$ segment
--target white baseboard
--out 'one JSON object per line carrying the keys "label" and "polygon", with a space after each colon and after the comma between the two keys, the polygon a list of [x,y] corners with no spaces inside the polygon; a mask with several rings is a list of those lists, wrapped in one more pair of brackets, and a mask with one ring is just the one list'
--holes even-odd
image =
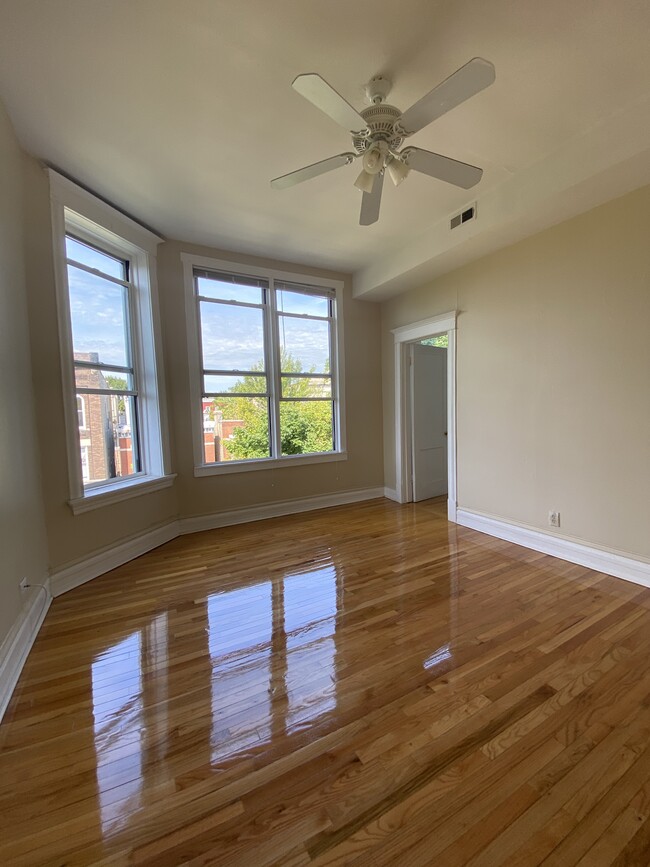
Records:
{"label": "white baseboard", "polygon": [[104,548],[94,555],[52,572],[50,578],[51,596],[56,597],[121,565],[179,536],[178,521],[172,521],[116,545]]}
{"label": "white baseboard", "polygon": [[280,501],[257,506],[214,513],[206,515],[180,519],[180,533],[185,534],[271,518],[379,498],[384,497],[384,487],[375,487],[341,492],[285,501]]}
{"label": "white baseboard", "polygon": [[484,514],[463,509],[457,509],[457,523],[467,527],[525,547],[546,554],[650,588],[650,562],[633,558],[611,550],[592,546],[530,527],[501,520]]}
{"label": "white baseboard", "polygon": [[384,487],[383,492],[384,497],[393,501],[399,503],[401,502],[397,490],[392,488]]}
{"label": "white baseboard", "polygon": [[49,587],[49,581],[46,577],[43,581],[43,587],[34,586],[29,589],[30,597],[24,606],[19,616],[0,647],[0,722],[3,717],[26,660],[51,603],[52,598]]}

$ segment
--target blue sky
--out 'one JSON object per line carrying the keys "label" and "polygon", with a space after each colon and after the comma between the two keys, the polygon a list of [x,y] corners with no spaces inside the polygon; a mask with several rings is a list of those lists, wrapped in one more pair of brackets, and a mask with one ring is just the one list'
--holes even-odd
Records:
{"label": "blue sky", "polygon": [[[100,362],[111,365],[128,366],[126,330],[124,303],[126,290],[119,285],[69,264],[68,276],[74,352],[98,352]],[[250,370],[263,359],[263,314],[261,309],[200,302],[204,367],[211,369]],[[329,326],[327,321],[305,320],[280,316],[279,329],[282,348],[301,362],[304,371],[326,372],[329,358]],[[124,264],[68,237],[67,242],[68,257],[120,279],[125,277]],[[322,315],[327,313],[326,299],[293,292],[277,291],[278,306],[286,311]],[[258,288],[232,285],[210,280],[201,280],[201,291],[214,297],[236,297],[240,300],[259,301],[262,295]]]}

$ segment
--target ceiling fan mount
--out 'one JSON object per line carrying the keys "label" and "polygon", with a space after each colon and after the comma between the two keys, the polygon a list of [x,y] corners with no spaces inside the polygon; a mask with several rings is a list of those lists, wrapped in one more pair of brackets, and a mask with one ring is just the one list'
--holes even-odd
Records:
{"label": "ceiling fan mount", "polygon": [[384,173],[388,174],[396,186],[407,177],[411,169],[466,189],[479,183],[483,169],[412,146],[400,149],[405,139],[494,82],[495,78],[494,65],[481,58],[473,58],[404,112],[385,102],[391,88],[391,82],[382,75],[374,76],[364,89],[370,106],[358,112],[317,73],[308,73],[297,76],[292,85],[295,90],[350,133],[354,150],[334,156],[272,180],[270,185],[276,189],[283,189],[350,163],[360,157],[364,167],[354,183],[363,193],[360,218],[360,225],[370,225],[378,220]]}
{"label": "ceiling fan mount", "polygon": [[395,123],[401,116],[401,111],[392,105],[381,102],[367,107],[359,112],[367,125],[367,130],[359,134],[352,133],[353,145],[358,154],[362,154],[373,141],[382,140],[386,141],[392,149],[397,149],[401,146],[404,137],[395,131]]}

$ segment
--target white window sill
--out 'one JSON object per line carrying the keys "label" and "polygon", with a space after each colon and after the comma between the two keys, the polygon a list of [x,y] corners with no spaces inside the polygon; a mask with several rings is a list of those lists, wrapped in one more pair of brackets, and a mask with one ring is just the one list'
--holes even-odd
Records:
{"label": "white window sill", "polygon": [[287,456],[280,458],[258,459],[243,461],[233,461],[199,465],[194,467],[194,476],[198,477],[261,470],[266,470],[283,467],[325,463],[347,460],[347,452],[328,452],[319,454]]}
{"label": "white window sill", "polygon": [[74,515],[79,514],[141,495],[154,492],[172,486],[176,477],[176,473],[163,476],[142,476],[87,490],[82,497],[70,499],[68,503]]}

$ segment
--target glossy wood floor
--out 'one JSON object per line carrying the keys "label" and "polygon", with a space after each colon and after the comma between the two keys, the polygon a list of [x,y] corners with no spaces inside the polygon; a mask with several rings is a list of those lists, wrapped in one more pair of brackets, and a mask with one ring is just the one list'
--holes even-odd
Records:
{"label": "glossy wood floor", "polygon": [[447,523],[441,502],[405,506],[379,501],[185,536],[54,601],[0,730],[0,865],[45,865],[308,865],[555,865],[648,865],[650,861],[650,591]]}

